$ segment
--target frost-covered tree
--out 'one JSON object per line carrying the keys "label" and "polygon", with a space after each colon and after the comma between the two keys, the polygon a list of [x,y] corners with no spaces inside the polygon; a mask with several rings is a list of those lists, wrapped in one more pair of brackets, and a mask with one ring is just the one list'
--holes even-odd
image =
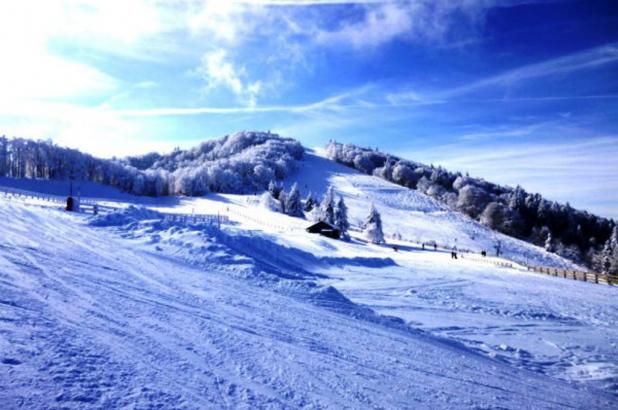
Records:
{"label": "frost-covered tree", "polygon": [[304,205],[303,210],[306,212],[311,212],[314,208],[316,204],[311,192],[309,192],[305,200],[304,201]]}
{"label": "frost-covered tree", "polygon": [[369,242],[376,244],[384,243],[384,233],[383,235],[381,216],[373,204],[372,205],[370,212],[365,221],[363,225],[363,231],[366,238]]}
{"label": "frost-covered tree", "polygon": [[278,199],[282,189],[275,181],[271,179],[268,185],[268,191],[272,196],[274,198]]}
{"label": "frost-covered tree", "polygon": [[273,198],[271,194],[268,192],[264,192],[260,197],[260,205],[264,208],[270,210],[270,211],[279,212],[281,211],[280,203],[277,199]]}
{"label": "frost-covered tree", "polygon": [[334,209],[333,218],[334,226],[338,228],[342,235],[346,236],[349,229],[348,212],[343,197],[339,196],[336,201]]}
{"label": "frost-covered tree", "polygon": [[8,142],[7,137],[3,136],[1,137],[0,138],[0,177],[2,177],[6,176],[7,172],[8,156]]}
{"label": "frost-covered tree", "polygon": [[553,239],[551,233],[552,232],[548,232],[544,245],[544,249],[549,252],[554,252],[554,248]]}
{"label": "frost-covered tree", "polygon": [[612,233],[610,237],[606,242],[601,253],[601,258],[603,273],[614,275],[618,275],[618,226],[614,226]]}
{"label": "frost-covered tree", "polygon": [[490,198],[486,191],[482,188],[474,185],[465,185],[459,192],[459,198],[457,204],[458,209],[475,218],[481,214],[487,205]]}
{"label": "frost-covered tree", "polygon": [[234,193],[245,193],[264,189],[269,181],[275,178],[283,179],[295,169],[297,160],[303,157],[303,147],[296,141],[269,133],[253,132],[240,132],[217,140],[205,142],[194,148],[187,150],[176,149],[168,154],[151,153],[141,156],[123,158],[99,159],[72,149],[60,147],[49,141],[35,141],[18,138],[0,138],[0,175],[16,178],[33,178],[86,180],[108,185],[139,195],[201,195],[208,191]]}
{"label": "frost-covered tree", "polygon": [[334,225],[335,194],[333,186],[329,186],[325,195],[320,205],[319,212],[319,219],[332,225]]}
{"label": "frost-covered tree", "polygon": [[138,195],[142,195],[144,191],[145,187],[145,180],[143,175],[141,174],[136,174],[133,180],[133,185],[132,189],[134,194]]}
{"label": "frost-covered tree", "polygon": [[296,217],[302,217],[303,213],[302,204],[300,198],[300,193],[298,187],[295,182],[292,186],[290,191],[285,201],[285,213],[291,216]]}
{"label": "frost-covered tree", "polygon": [[279,191],[278,201],[280,204],[280,206],[281,212],[286,213],[287,213],[286,207],[287,203],[287,198],[288,196],[284,189],[281,189],[280,193]]}

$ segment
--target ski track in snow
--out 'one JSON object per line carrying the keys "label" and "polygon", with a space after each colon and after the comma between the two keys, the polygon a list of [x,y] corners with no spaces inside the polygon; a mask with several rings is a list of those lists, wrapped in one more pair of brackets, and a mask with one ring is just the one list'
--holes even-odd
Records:
{"label": "ski track in snow", "polygon": [[[617,377],[616,289],[450,259],[442,252],[425,252],[402,242],[402,251],[365,244],[356,236],[348,243],[308,235],[302,231],[307,222],[252,207],[253,197],[213,195],[202,198],[147,202],[155,208],[175,212],[226,212],[233,222],[222,231],[207,227],[148,221],[145,215],[99,227],[89,225],[83,216],[0,201],[0,402],[3,408],[183,408],[601,408],[614,408]],[[321,193],[329,180],[346,199],[353,222],[363,219],[370,198],[382,213],[387,234],[396,229],[405,237],[431,239],[473,249],[490,245],[496,235],[443,208],[425,196],[346,169],[310,155],[290,182],[298,181],[302,190]],[[562,266],[565,262],[528,244],[506,238],[505,245],[508,254]],[[376,316],[365,307],[403,321]],[[319,285],[333,285],[356,305],[333,289]]]}

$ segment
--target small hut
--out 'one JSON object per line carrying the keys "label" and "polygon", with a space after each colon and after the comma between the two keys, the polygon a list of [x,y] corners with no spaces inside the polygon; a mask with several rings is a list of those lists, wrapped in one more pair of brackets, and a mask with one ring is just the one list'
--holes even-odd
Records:
{"label": "small hut", "polygon": [[331,238],[335,239],[339,239],[341,235],[340,230],[326,222],[320,221],[306,228],[306,232],[318,234]]}

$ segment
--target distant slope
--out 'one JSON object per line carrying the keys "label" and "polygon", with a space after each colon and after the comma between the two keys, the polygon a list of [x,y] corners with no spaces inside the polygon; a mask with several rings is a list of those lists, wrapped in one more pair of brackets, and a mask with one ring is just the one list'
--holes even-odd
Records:
{"label": "distant slope", "polygon": [[523,264],[536,264],[544,266],[573,267],[573,263],[532,244],[496,232],[466,216],[441,204],[436,200],[418,191],[405,188],[377,177],[364,174],[349,168],[318,155],[308,152],[299,163],[299,170],[286,180],[288,185],[297,182],[305,195],[309,190],[320,198],[329,185],[333,185],[338,195],[342,195],[349,208],[350,219],[354,226],[359,227],[367,215],[371,204],[374,204],[382,215],[385,234],[389,236],[398,233],[406,240],[417,242],[434,243],[450,248],[467,249],[477,252],[484,250],[489,254],[495,254],[494,246],[500,241],[503,256]]}
{"label": "distant slope", "polygon": [[328,158],[358,170],[424,193],[450,208],[463,213],[491,228],[508,235],[545,247],[549,250],[578,263],[583,263],[605,273],[618,273],[618,260],[608,266],[603,262],[602,247],[608,241],[615,226],[615,221],[593,215],[587,212],[574,209],[568,203],[564,205],[545,199],[539,194],[527,193],[520,185],[514,188],[503,186],[456,172],[450,172],[440,167],[429,166],[370,149],[348,144],[332,142],[326,146],[325,154]]}

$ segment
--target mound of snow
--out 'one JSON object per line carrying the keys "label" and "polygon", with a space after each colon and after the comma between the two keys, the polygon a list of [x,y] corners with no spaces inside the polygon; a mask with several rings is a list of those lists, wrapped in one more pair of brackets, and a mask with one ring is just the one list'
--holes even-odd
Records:
{"label": "mound of snow", "polygon": [[104,227],[117,226],[130,226],[134,225],[140,221],[145,220],[161,219],[164,216],[160,213],[140,206],[131,205],[126,208],[116,210],[107,214],[104,214],[93,216],[88,223],[92,226]]}

